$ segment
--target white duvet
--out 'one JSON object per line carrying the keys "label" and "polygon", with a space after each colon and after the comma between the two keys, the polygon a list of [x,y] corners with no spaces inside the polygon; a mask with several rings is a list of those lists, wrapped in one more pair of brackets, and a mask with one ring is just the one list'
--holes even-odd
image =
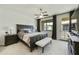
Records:
{"label": "white duvet", "polygon": [[46,34],[46,32],[35,32],[33,33],[25,33],[22,37],[21,35],[23,34],[19,33],[21,34],[20,37],[22,40],[30,46],[30,37],[31,37],[41,34]]}

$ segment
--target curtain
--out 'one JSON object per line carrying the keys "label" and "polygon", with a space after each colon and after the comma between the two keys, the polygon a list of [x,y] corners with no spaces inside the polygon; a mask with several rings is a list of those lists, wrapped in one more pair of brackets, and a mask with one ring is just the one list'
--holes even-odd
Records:
{"label": "curtain", "polygon": [[53,27],[52,34],[52,38],[56,40],[58,38],[56,36],[58,35],[56,34],[57,32],[56,28],[57,30],[56,25],[57,21],[56,23],[57,18],[56,15],[54,15],[52,21],[53,19]]}

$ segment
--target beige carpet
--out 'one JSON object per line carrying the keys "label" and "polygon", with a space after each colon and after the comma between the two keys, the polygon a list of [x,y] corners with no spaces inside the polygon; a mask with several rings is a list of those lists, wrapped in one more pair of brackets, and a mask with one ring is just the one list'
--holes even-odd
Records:
{"label": "beige carpet", "polygon": [[33,52],[30,52],[28,47],[23,44],[24,43],[18,42],[18,43],[7,46],[6,47],[0,46],[0,55],[67,55],[68,53],[68,49],[67,44],[69,43],[62,41],[56,40],[52,40],[52,43],[46,46],[45,49],[44,53],[42,53],[40,46],[37,50],[36,48]]}

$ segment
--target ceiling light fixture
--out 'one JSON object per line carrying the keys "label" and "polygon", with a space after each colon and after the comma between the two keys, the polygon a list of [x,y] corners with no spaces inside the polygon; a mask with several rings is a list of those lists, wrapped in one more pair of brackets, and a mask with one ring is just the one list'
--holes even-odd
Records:
{"label": "ceiling light fixture", "polygon": [[39,14],[35,14],[35,18],[37,19],[47,17],[48,15],[47,11],[44,11],[44,10],[40,8],[39,11],[40,9],[40,13]]}

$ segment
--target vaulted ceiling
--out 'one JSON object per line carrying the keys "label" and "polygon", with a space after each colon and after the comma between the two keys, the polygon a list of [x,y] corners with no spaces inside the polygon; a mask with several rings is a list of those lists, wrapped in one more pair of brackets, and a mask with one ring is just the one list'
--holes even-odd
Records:
{"label": "vaulted ceiling", "polygon": [[41,11],[38,9],[42,8],[42,9],[47,11],[49,15],[57,14],[65,12],[72,10],[78,6],[77,4],[21,4],[17,5],[19,4],[13,4],[15,5],[11,4],[13,5],[7,4],[9,5],[4,4],[6,5],[0,5],[0,10],[1,8],[11,11],[9,10],[14,11],[20,13],[29,17],[32,17],[33,19],[35,13],[36,14],[37,14]]}

